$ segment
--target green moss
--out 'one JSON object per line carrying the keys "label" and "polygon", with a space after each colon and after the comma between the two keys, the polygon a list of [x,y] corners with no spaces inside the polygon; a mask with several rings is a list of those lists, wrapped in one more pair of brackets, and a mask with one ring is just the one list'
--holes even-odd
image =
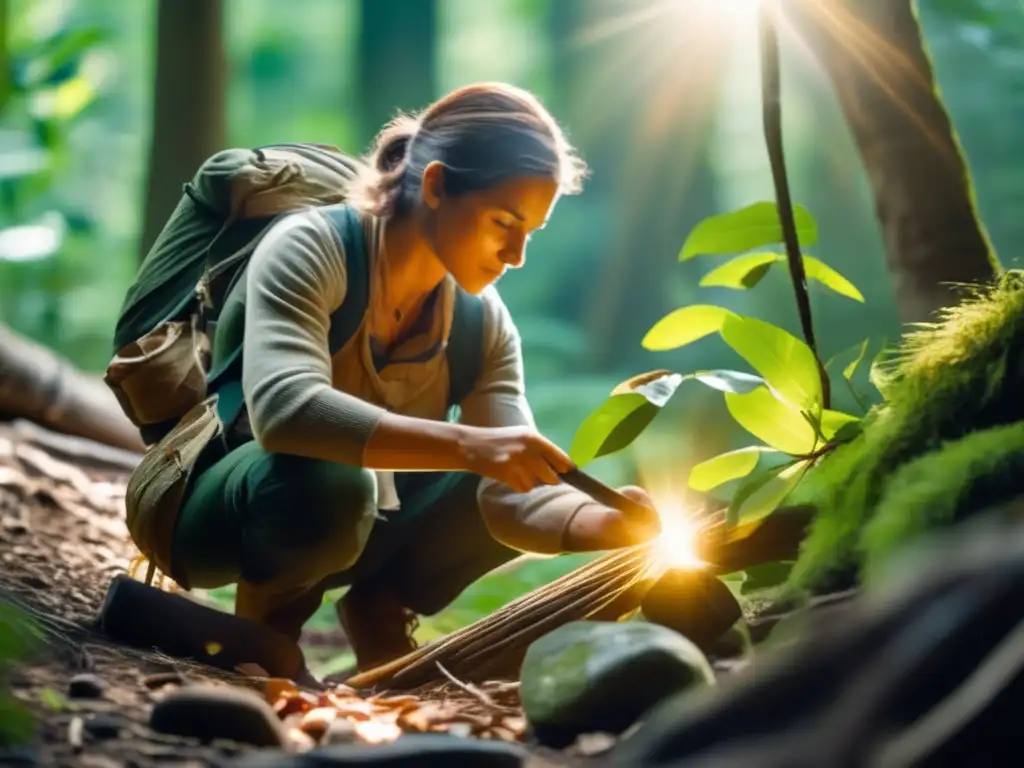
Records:
{"label": "green moss", "polygon": [[957,522],[976,510],[994,507],[1019,495],[1024,475],[1024,423],[1016,423],[974,433],[905,464],[889,480],[877,512],[864,529],[861,540],[866,570],[869,574],[881,568],[899,547],[938,527]]}
{"label": "green moss", "polygon": [[[881,502],[889,481],[904,465],[971,434],[1024,419],[1024,399],[1018,395],[1024,368],[1024,272],[1006,272],[993,287],[978,290],[961,304],[945,311],[937,323],[921,325],[906,335],[893,355],[878,370],[877,384],[886,401],[866,417],[863,433],[854,441],[839,448],[810,472],[800,496],[821,509],[791,576],[793,585],[811,592],[822,592],[855,584],[863,561],[862,535]],[[928,518],[923,527],[879,523],[880,528],[910,536],[949,520],[940,516]],[[886,540],[893,547],[902,539],[875,532],[871,541]]]}

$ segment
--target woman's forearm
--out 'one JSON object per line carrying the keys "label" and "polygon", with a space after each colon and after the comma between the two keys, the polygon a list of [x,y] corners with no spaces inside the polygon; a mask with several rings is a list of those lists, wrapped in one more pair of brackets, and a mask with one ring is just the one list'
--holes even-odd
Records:
{"label": "woman's forearm", "polygon": [[467,470],[465,457],[460,449],[463,435],[467,427],[454,423],[405,416],[388,412],[378,420],[364,448],[362,465],[369,469],[405,471],[463,471]]}

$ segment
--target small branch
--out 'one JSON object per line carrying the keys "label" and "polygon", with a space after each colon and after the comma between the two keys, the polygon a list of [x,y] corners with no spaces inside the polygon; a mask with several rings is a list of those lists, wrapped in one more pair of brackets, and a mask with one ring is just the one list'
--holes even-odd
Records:
{"label": "small branch", "polygon": [[451,683],[464,692],[468,694],[485,706],[497,712],[505,714],[519,714],[518,710],[497,704],[489,695],[474,685],[462,681],[457,678],[444,667],[439,661],[435,661],[435,664],[438,669]]}
{"label": "small branch", "polygon": [[775,0],[764,0],[760,16],[762,83],[762,108],[763,126],[789,268],[804,338],[817,359],[822,386],[823,406],[828,409],[831,400],[830,383],[816,344],[806,275],[796,225],[786,169],[782,131],[781,78]]}

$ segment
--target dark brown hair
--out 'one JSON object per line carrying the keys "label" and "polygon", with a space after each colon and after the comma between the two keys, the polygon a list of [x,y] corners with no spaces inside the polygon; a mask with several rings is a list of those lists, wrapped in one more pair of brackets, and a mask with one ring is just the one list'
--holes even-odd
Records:
{"label": "dark brown hair", "polygon": [[435,160],[445,165],[444,184],[446,194],[457,195],[489,188],[510,178],[533,174],[556,180],[562,194],[577,194],[587,170],[556,121],[534,95],[520,88],[500,83],[480,83],[455,90],[416,115],[399,115],[378,134],[365,168],[349,189],[348,200],[359,209],[380,216],[400,215],[410,209],[419,195],[424,169]]}

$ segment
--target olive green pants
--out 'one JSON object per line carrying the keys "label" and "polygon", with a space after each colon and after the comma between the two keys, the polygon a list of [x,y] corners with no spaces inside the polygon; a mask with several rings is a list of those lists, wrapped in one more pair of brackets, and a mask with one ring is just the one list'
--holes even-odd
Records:
{"label": "olive green pants", "polygon": [[492,538],[479,514],[476,497],[479,476],[463,473],[397,473],[395,479],[401,510],[378,512],[376,478],[371,472],[355,467],[291,455],[265,452],[256,442],[248,442],[234,449],[199,474],[187,495],[174,536],[173,554],[175,565],[194,587],[207,589],[245,581],[248,588],[254,586],[265,604],[263,614],[285,609],[299,626],[315,611],[327,589],[360,584],[389,588],[404,606],[419,614],[432,615],[448,605],[473,581],[520,554]]}

